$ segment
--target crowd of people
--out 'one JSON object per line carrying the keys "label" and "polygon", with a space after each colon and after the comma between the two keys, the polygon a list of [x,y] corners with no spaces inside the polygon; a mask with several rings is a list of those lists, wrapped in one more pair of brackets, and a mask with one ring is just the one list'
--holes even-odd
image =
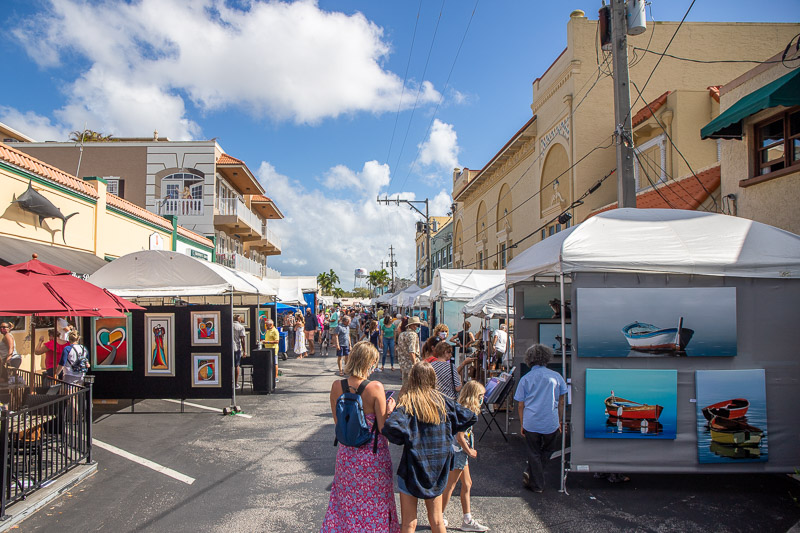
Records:
{"label": "crowd of people", "polygon": [[[466,321],[461,331],[451,335],[447,325],[439,324],[431,331],[425,321],[416,316],[391,315],[383,311],[333,308],[315,315],[307,312],[300,327],[294,315],[294,331],[313,331],[301,337],[325,356],[335,351],[339,376],[330,387],[330,403],[338,438],[342,402],[346,395],[358,395],[363,412],[360,418],[375,436],[364,444],[349,445],[340,440],[337,451],[335,473],[322,532],[356,531],[409,532],[416,530],[418,501],[424,502],[431,531],[444,533],[449,525],[443,514],[459,482],[462,520],[456,527],[463,531],[486,531],[490,529],[473,518],[470,498],[473,482],[469,463],[477,458],[473,429],[486,395],[481,368],[508,369],[511,341],[504,326],[492,332],[481,331],[477,340]],[[548,347],[536,344],[527,349],[524,360],[533,369],[522,378],[515,393],[528,459],[521,477],[522,485],[535,493],[544,490],[544,470],[552,452],[560,445],[566,388],[562,375],[545,368],[554,354]],[[402,446],[402,453],[396,472],[400,504],[399,519],[395,503],[392,461],[388,445]],[[384,371],[398,370],[402,381],[400,391],[387,391],[378,376]],[[457,366],[453,361],[454,351],[462,352]],[[306,329],[310,318],[316,323],[314,329]],[[296,357],[303,357],[303,351],[295,351]]]}

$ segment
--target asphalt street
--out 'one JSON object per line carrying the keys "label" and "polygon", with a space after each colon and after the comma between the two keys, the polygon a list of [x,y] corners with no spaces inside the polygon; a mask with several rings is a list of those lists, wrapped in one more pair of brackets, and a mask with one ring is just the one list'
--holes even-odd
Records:
{"label": "asphalt street", "polygon": [[[250,417],[230,416],[191,405],[181,414],[179,404],[162,400],[139,401],[131,414],[129,404],[96,407],[94,438],[119,450],[94,447],[99,473],[20,525],[19,531],[318,532],[326,509],[335,461],[334,434],[328,396],[336,371],[335,357],[317,357],[281,362],[282,374],[276,393],[269,395],[239,395],[238,402]],[[546,492],[537,495],[521,488],[521,472],[524,462],[524,444],[519,434],[510,435],[508,444],[495,429],[477,444],[478,460],[469,462],[473,477],[472,514],[495,532],[595,532],[628,531],[659,532],[785,532],[800,520],[800,484],[783,475],[635,475],[631,482],[614,484],[587,474],[570,474],[567,494],[558,492],[558,460],[553,459]],[[373,374],[391,389],[399,389],[400,371]],[[461,516],[459,501],[455,495],[445,514],[451,524],[458,524]],[[230,403],[222,400],[194,400],[197,405],[220,408]],[[419,506],[419,530],[429,530],[423,504]],[[392,445],[395,465],[402,450]],[[163,467],[142,464],[141,457]],[[517,424],[511,420],[511,432],[517,432]],[[133,455],[120,456],[119,449]],[[479,420],[478,431],[486,426]]]}

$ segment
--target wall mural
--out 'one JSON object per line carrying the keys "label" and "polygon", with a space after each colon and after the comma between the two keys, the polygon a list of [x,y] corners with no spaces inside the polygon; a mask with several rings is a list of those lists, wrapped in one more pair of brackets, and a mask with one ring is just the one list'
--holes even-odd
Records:
{"label": "wall mural", "polygon": [[132,344],[130,340],[131,324],[131,313],[126,313],[124,317],[92,318],[91,342],[92,356],[91,366],[93,371],[132,371]]}
{"label": "wall mural", "polygon": [[175,376],[175,344],[174,313],[145,313],[145,376]]}
{"label": "wall mural", "polygon": [[677,434],[677,370],[611,369],[586,369],[586,396],[584,438],[675,439]]}
{"label": "wall mural", "polygon": [[762,368],[752,370],[696,370],[697,422],[697,435],[698,459],[699,463],[766,462],[768,458],[767,419],[765,377],[765,372]]}
{"label": "wall mural", "polygon": [[66,245],[65,234],[65,227],[68,219],[78,214],[78,212],[65,216],[55,205],[32,187],[32,181],[29,180],[29,185],[27,190],[18,198],[14,195],[12,202],[17,204],[19,208],[38,216],[39,226],[41,226],[45,218],[56,218],[62,220],[62,238]]}
{"label": "wall mural", "polygon": [[577,288],[577,349],[579,357],[658,357],[681,356],[735,356],[737,352],[736,289],[732,287],[709,288]]}

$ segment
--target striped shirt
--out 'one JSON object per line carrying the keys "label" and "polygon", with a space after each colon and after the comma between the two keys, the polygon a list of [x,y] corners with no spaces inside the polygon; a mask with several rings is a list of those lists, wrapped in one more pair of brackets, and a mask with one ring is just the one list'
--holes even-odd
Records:
{"label": "striped shirt", "polygon": [[457,396],[456,388],[460,388],[462,384],[461,379],[451,360],[443,361],[437,359],[431,363],[437,378],[437,388],[445,397],[456,400]]}

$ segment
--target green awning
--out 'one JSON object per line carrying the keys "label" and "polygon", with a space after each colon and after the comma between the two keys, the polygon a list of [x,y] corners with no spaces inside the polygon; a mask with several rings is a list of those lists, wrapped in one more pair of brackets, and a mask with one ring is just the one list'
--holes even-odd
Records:
{"label": "green awning", "polygon": [[742,98],[701,129],[701,139],[714,138],[741,139],[743,133],[742,120],[764,109],[780,106],[788,106],[800,105],[800,69],[795,69],[790,73],[747,95]]}

